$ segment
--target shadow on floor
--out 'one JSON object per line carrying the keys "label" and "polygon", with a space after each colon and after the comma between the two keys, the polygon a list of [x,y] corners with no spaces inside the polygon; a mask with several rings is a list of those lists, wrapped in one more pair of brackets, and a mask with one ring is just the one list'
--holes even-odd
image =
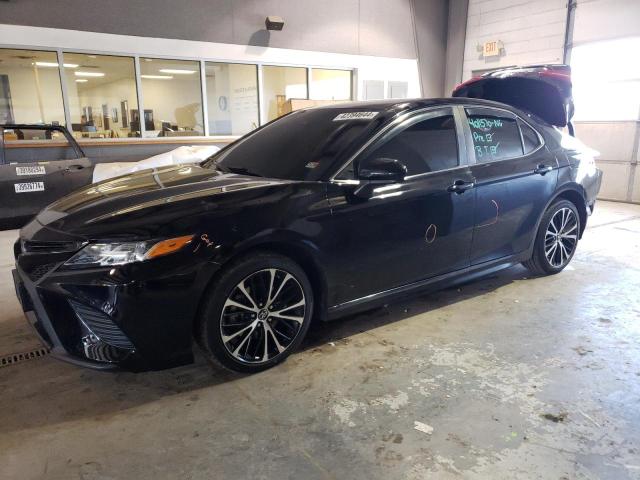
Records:
{"label": "shadow on floor", "polygon": [[[47,358],[0,369],[0,392],[2,392],[3,407],[0,411],[0,432],[4,433],[94,417],[108,417],[130,409],[174,395],[184,395],[186,404],[190,398],[189,393],[201,389],[231,383],[245,376],[219,371],[214,368],[198,353],[194,364],[158,372],[138,373],[93,371],[65,364],[51,358]],[[337,342],[348,337],[421,314],[436,312],[441,308],[479,296],[498,289],[515,281],[525,279],[528,273],[522,266],[507,269],[488,277],[433,293],[414,296],[382,307],[333,322],[319,324],[312,328],[301,350],[314,350],[330,342]]]}

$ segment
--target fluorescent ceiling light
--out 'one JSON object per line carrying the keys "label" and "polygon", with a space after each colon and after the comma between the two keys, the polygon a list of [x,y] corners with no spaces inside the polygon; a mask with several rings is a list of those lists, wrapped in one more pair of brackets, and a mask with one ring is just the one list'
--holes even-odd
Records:
{"label": "fluorescent ceiling light", "polygon": [[159,71],[163,73],[174,74],[187,74],[185,75],[197,73],[196,72],[195,70],[177,69],[160,69]]}
{"label": "fluorescent ceiling light", "polygon": [[85,83],[89,81],[86,79],[76,79],[75,82],[80,83]]}
{"label": "fluorescent ceiling light", "polygon": [[[36,64],[34,65],[41,67],[54,67],[58,68],[59,64],[55,62],[46,62],[38,61],[34,63]],[[65,63],[64,66],[66,68],[77,68],[79,64],[71,64]]]}
{"label": "fluorescent ceiling light", "polygon": [[104,77],[106,73],[98,72],[91,72],[78,71],[74,72],[75,75],[81,77]]}
{"label": "fluorescent ceiling light", "polygon": [[143,75],[145,74],[139,76],[142,78],[147,79],[157,79],[164,80],[173,79],[173,76],[167,75]]}

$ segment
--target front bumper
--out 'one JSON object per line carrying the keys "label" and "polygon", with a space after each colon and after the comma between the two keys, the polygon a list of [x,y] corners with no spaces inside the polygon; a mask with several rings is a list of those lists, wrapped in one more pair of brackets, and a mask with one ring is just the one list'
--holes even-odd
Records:
{"label": "front bumper", "polygon": [[132,265],[125,268],[106,268],[87,270],[59,270],[61,263],[53,264],[41,262],[46,272],[42,275],[42,268],[24,267],[30,263],[24,259],[29,255],[17,255],[16,268],[12,273],[17,296],[28,321],[55,358],[81,366],[101,370],[122,369],[134,371],[158,370],[193,362],[192,346],[193,328],[200,297],[217,266],[209,263],[184,265],[175,259],[144,267]]}
{"label": "front bumper", "polygon": [[44,345],[49,349],[52,356],[63,361],[85,367],[104,370],[108,370],[117,368],[116,362],[101,362],[88,358],[70,354],[65,348],[52,323],[46,311],[42,302],[38,300],[35,284],[29,280],[26,275],[19,273],[18,269],[13,269],[12,273],[16,294],[27,320]]}

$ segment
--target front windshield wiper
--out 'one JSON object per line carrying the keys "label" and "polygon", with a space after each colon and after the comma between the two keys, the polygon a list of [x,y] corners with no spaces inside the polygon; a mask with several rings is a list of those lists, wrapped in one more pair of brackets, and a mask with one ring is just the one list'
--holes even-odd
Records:
{"label": "front windshield wiper", "polygon": [[225,173],[232,173],[251,176],[260,177],[262,176],[243,167],[233,167],[225,166],[215,163],[216,168]]}

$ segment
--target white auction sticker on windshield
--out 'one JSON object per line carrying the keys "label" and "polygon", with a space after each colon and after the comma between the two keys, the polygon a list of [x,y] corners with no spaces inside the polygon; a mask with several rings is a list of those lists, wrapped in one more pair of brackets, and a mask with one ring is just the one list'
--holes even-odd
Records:
{"label": "white auction sticker on windshield", "polygon": [[379,112],[348,112],[346,113],[342,113],[336,116],[332,121],[339,121],[360,120],[370,120],[376,117]]}

